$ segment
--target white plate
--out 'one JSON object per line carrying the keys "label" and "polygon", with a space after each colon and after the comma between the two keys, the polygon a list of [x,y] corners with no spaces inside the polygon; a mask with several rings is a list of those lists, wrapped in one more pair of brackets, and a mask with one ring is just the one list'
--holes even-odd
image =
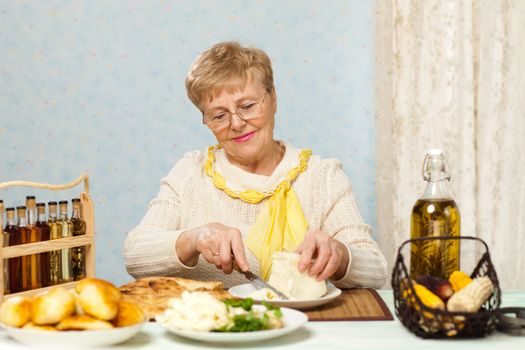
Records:
{"label": "white plate", "polygon": [[[272,300],[268,302],[274,305],[302,310],[305,309],[310,309],[314,307],[326,304],[332,301],[342,294],[341,290],[332,285],[328,285],[327,292],[326,294],[319,298],[312,299],[294,300]],[[241,298],[246,298],[257,289],[251,284],[241,284],[243,285],[238,285],[229,289],[229,293],[233,296]],[[259,302],[262,300],[254,299],[255,302]]]}
{"label": "white plate", "polygon": [[179,336],[203,342],[220,343],[232,343],[251,342],[278,337],[295,331],[308,321],[308,317],[302,312],[286,308],[281,308],[283,316],[283,328],[259,331],[231,333],[213,332],[200,332],[183,330],[172,328],[162,322],[156,321],[169,331]]}
{"label": "white plate", "polygon": [[25,329],[12,327],[4,325],[3,326],[7,331],[10,337],[23,344],[35,347],[56,348],[80,348],[112,345],[126,341],[136,335],[140,330],[145,322],[129,326],[103,330],[69,331],[46,331],[35,329]]}

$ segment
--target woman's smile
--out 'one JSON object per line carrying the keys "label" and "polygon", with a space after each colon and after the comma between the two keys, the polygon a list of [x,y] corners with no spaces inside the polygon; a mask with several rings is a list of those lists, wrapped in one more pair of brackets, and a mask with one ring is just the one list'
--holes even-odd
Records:
{"label": "woman's smile", "polygon": [[246,142],[252,138],[256,133],[256,131],[252,131],[252,132],[247,133],[237,137],[233,138],[233,140],[237,143],[241,143]]}

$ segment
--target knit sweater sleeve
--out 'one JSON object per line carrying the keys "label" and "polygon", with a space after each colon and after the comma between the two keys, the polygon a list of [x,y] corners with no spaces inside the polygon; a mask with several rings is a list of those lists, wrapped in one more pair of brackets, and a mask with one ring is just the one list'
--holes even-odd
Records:
{"label": "knit sweater sleeve", "polygon": [[126,268],[129,274],[138,279],[146,276],[175,275],[182,270],[193,269],[180,262],[176,253],[176,242],[182,232],[181,228],[180,207],[180,200],[185,186],[196,171],[200,171],[202,159],[202,152],[195,151],[186,154],[172,169],[166,177],[162,178],[159,193],[149,204],[147,213],[138,225],[128,233],[124,246],[124,257]]}
{"label": "knit sweater sleeve", "polygon": [[363,222],[356,203],[349,180],[342,170],[341,163],[336,160],[326,160],[324,165],[326,183],[325,190],[327,195],[326,200],[326,206],[323,215],[321,230],[327,233],[346,245],[349,251],[350,258],[345,276],[336,281],[331,281],[339,288],[365,287],[381,288],[385,282],[387,275],[387,265],[386,260],[371,235],[371,227]]}

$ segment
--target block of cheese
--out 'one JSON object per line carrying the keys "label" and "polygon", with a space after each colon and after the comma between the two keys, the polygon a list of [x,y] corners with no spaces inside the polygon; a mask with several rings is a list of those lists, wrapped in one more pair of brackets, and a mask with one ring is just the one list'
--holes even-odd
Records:
{"label": "block of cheese", "polygon": [[290,298],[301,300],[318,298],[327,293],[326,281],[317,281],[315,277],[309,276],[307,272],[299,273],[298,266],[300,255],[296,253],[282,252],[275,252],[272,257],[272,269],[268,283]]}

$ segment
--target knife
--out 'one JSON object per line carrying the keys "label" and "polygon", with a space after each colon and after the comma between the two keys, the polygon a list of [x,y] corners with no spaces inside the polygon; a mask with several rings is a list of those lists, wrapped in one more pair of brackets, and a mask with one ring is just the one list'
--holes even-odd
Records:
{"label": "knife", "polygon": [[279,297],[283,300],[288,300],[289,298],[281,292],[256,275],[253,273],[249,271],[242,271],[235,261],[233,263],[233,269],[238,272],[244,275],[251,283],[254,286],[258,289],[266,288],[270,290]]}

